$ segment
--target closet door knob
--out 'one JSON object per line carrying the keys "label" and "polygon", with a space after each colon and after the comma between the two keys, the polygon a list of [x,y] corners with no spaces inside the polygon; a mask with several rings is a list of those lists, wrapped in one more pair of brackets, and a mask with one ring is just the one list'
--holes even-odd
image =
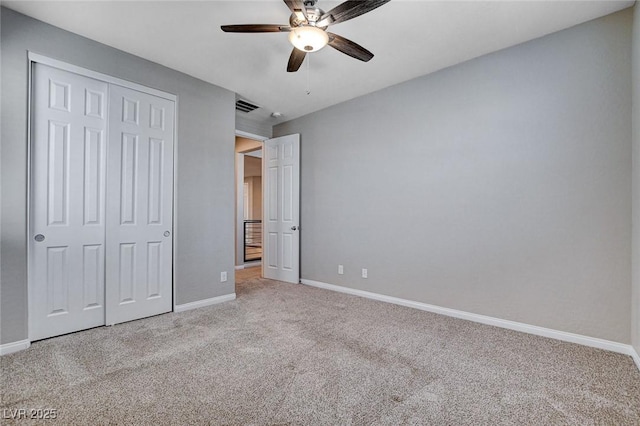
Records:
{"label": "closet door knob", "polygon": [[164,232],[164,236],[167,237],[169,237],[171,235],[170,230],[169,232],[168,230]]}
{"label": "closet door knob", "polygon": [[35,234],[34,240],[37,242],[41,242],[45,240],[45,236],[42,234],[37,234],[36,236]]}

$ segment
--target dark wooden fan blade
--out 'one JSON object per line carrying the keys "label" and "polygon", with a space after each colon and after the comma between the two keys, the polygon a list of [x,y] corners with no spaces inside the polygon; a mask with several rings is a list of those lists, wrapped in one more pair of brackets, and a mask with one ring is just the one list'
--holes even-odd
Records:
{"label": "dark wooden fan blade", "polygon": [[240,25],[225,25],[221,26],[222,31],[226,32],[245,33],[254,33],[277,32],[287,32],[292,31],[290,27],[285,25],[267,24],[242,24]]}
{"label": "dark wooden fan blade", "polygon": [[337,6],[322,16],[318,22],[318,26],[323,27],[327,25],[335,24],[349,20],[368,12],[369,12],[389,2],[391,0],[365,0],[361,1],[355,0],[349,0]]}
{"label": "dark wooden fan blade", "polygon": [[306,8],[302,0],[283,0],[287,5],[291,11],[297,15],[298,19],[307,23]]}
{"label": "dark wooden fan blade", "polygon": [[329,40],[329,45],[337,50],[354,58],[362,61],[367,62],[372,59],[374,55],[369,51],[363,47],[352,41],[338,35],[328,32]]}
{"label": "dark wooden fan blade", "polygon": [[305,58],[306,53],[294,47],[290,56],[287,68],[287,72],[294,72],[298,71]]}

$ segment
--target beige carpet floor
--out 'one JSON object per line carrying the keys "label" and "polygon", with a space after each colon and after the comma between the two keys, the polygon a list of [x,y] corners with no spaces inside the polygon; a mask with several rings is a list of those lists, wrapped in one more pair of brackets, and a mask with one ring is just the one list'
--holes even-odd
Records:
{"label": "beige carpet floor", "polygon": [[177,314],[173,313],[109,327],[102,327],[34,343],[30,349],[1,358],[1,408],[5,418],[10,409],[57,409],[58,419],[50,424],[295,424],[386,425],[411,424],[455,425],[506,424],[640,424],[640,373],[626,356],[309,287],[264,280],[246,270],[247,279],[238,284],[236,301]]}

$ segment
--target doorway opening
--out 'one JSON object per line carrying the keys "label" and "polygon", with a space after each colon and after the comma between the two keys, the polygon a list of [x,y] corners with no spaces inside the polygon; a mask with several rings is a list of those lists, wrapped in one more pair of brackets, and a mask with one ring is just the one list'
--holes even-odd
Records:
{"label": "doorway opening", "polygon": [[263,245],[262,230],[262,216],[263,212],[262,199],[262,167],[263,141],[243,135],[237,135],[235,143],[236,161],[236,229],[235,248],[236,268],[239,272],[235,275],[239,278],[244,274],[240,271],[246,268],[252,268],[251,274],[261,276],[260,269],[262,262]]}
{"label": "doorway opening", "polygon": [[[260,141],[249,139],[244,135],[239,135],[236,142],[236,269],[243,270],[247,267],[260,265],[261,277],[291,283],[300,283],[300,134],[292,134]],[[260,214],[260,223],[261,232],[253,239],[247,239],[247,222],[255,218]],[[250,163],[260,164],[261,177],[259,186],[252,177],[251,172],[247,171],[245,184],[245,168],[252,167]],[[244,261],[249,249],[254,249],[253,256],[260,255],[261,261]],[[261,151],[261,158],[252,160],[248,153]],[[261,197],[255,197],[256,189],[260,187]],[[260,208],[256,208],[256,203],[261,203]],[[236,285],[240,274],[236,274]],[[253,180],[253,195],[251,188]]]}
{"label": "doorway opening", "polygon": [[257,150],[248,152],[244,154],[243,206],[244,215],[243,228],[243,242],[244,246],[243,253],[244,264],[260,262],[262,258],[262,148]]}

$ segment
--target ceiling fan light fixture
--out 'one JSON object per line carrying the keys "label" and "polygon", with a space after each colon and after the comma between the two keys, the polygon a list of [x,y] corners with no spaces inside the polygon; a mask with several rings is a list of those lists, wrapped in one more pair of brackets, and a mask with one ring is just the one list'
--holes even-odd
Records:
{"label": "ceiling fan light fixture", "polygon": [[314,7],[317,0],[283,0],[291,12],[289,19],[289,25],[265,24],[252,24],[222,25],[221,29],[225,32],[244,33],[267,33],[288,32],[289,41],[293,46],[286,69],[288,73],[298,71],[308,53],[318,51],[328,44],[334,49],[360,61],[367,62],[373,58],[374,54],[355,42],[325,30],[328,26],[347,21],[369,12],[389,2],[391,0],[347,0],[325,13],[322,9]]}
{"label": "ceiling fan light fixture", "polygon": [[304,52],[314,52],[320,50],[328,44],[329,40],[328,34],[322,29],[309,25],[306,25],[298,27],[292,29],[289,34],[289,40],[294,47]]}

